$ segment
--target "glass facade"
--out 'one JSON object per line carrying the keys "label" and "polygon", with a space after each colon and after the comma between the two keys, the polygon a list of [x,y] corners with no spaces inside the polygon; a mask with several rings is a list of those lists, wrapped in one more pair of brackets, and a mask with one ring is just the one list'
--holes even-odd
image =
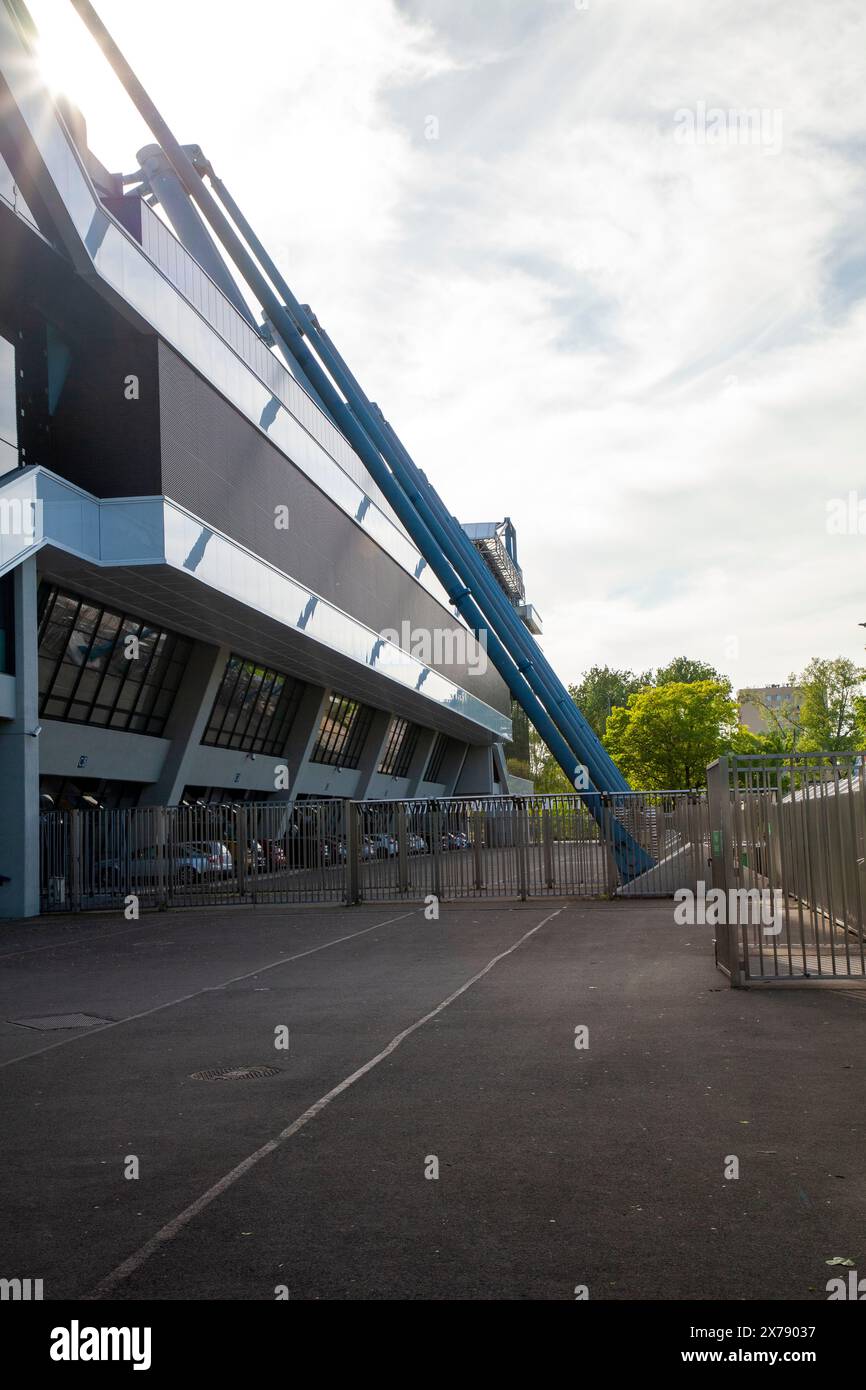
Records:
{"label": "glass facade", "polygon": [[0,336],[0,476],[19,466],[18,446],[16,379],[16,360],[14,344],[4,336]]}
{"label": "glass facade", "polygon": [[316,763],[352,769],[359,767],[361,752],[372,723],[373,710],[346,697],[335,694],[330,697],[329,707],[323,718],[311,760]]}
{"label": "glass facade", "polygon": [[274,755],[283,753],[304,689],[303,682],[233,654],[227,662],[225,672],[210,715],[202,743],[223,748]]}
{"label": "glass facade", "polygon": [[399,777],[407,776],[418,742],[419,728],[407,720],[394,716],[389,725],[384,751],[378,769],[379,773]]}
{"label": "glass facade", "polygon": [[192,641],[125,613],[116,612],[45,583],[39,590],[39,681],[40,715],[47,718],[96,725],[157,736],[161,735],[191,651]]}
{"label": "glass facade", "polygon": [[20,217],[31,225],[34,229],[39,230],[35,219],[23,198],[20,190],[15,183],[8,165],[2,157],[0,157],[0,198]]}

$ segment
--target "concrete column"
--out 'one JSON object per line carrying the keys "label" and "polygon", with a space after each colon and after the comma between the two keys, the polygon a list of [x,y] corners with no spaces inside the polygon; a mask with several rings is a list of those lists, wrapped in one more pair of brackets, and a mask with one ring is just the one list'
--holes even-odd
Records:
{"label": "concrete column", "polygon": [[198,749],[231,652],[228,646],[216,646],[196,641],[164,730],[164,737],[171,741],[159,779],[142,790],[139,805],[174,805],[178,803],[188,779],[189,767]]}
{"label": "concrete column", "polygon": [[288,789],[277,791],[275,799],[289,801],[294,799],[301,769],[308,763],[332,693],[330,689],[308,684],[302,696],[282,759],[288,768]]}
{"label": "concrete column", "polygon": [[493,791],[493,750],[491,745],[471,745],[468,750],[454,790],[454,795],[491,795]]}
{"label": "concrete column", "polygon": [[391,716],[387,711],[375,711],[371,725],[361,753],[358,769],[358,776],[354,800],[363,800],[366,796],[383,754]]}
{"label": "concrete column", "polygon": [[[507,794],[509,790],[509,777],[504,749],[504,744],[497,743],[492,746],[492,765],[499,777],[499,786],[502,794]],[[495,779],[491,785],[491,791],[495,791],[496,785]]]}
{"label": "concrete column", "polygon": [[408,796],[416,796],[437,735],[435,731],[421,729],[419,735],[415,753],[411,761],[407,776],[409,780],[409,789]]}
{"label": "concrete column", "polygon": [[14,598],[15,707],[13,719],[0,721],[0,778],[5,806],[4,826],[0,851],[0,874],[10,881],[0,884],[0,918],[30,917],[38,915],[40,907],[39,776],[37,608],[37,578],[36,557],[29,557],[13,572]]}
{"label": "concrete column", "polygon": [[452,739],[444,757],[439,780],[444,786],[446,795],[455,795],[457,786],[469,748],[467,744]]}

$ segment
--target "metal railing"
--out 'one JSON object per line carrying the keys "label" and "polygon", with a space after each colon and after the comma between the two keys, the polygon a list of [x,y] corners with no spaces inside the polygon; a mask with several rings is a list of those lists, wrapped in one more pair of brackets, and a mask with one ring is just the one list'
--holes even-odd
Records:
{"label": "metal railing", "polygon": [[343,901],[345,853],[344,813],[342,803],[329,801],[318,803],[242,803],[232,806],[140,807],[122,810],[52,811],[41,816],[41,887],[43,912],[129,906],[158,907],[228,904],[242,902],[338,902]]}
{"label": "metal railing", "polygon": [[715,883],[725,891],[728,910],[727,930],[719,933],[719,961],[736,984],[759,979],[866,978],[864,919],[866,848],[866,802],[862,753],[812,753],[781,757],[733,757],[716,763],[709,774]]}
{"label": "metal railing", "polygon": [[[42,911],[124,908],[131,914],[141,908],[246,903],[344,902],[473,898],[672,896],[678,887],[693,887],[704,872],[710,843],[706,802],[702,793],[613,793],[602,798],[610,817],[590,815],[584,795],[461,798],[364,802],[334,800],[45,812],[40,821]],[[653,857],[654,868],[624,884],[612,852],[610,827],[619,824]]]}

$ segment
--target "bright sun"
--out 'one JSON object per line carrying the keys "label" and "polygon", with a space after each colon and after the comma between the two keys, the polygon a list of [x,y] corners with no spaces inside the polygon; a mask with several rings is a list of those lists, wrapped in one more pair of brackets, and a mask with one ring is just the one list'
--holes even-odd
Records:
{"label": "bright sun", "polygon": [[31,7],[39,32],[38,56],[39,64],[46,82],[55,93],[64,93],[77,102],[90,101],[91,94],[105,86],[106,61],[72,9],[54,4],[43,16],[38,0]]}
{"label": "bright sun", "polygon": [[87,123],[88,141],[99,157],[112,167],[125,167],[133,163],[132,152],[146,141],[147,133],[117,80],[108,62],[71,5],[64,0],[26,0],[38,33],[37,58],[41,78],[55,96],[64,95],[81,111]]}

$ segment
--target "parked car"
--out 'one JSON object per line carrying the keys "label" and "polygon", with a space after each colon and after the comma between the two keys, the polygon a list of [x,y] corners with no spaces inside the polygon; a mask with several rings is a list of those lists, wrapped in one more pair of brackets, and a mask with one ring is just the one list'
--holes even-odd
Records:
{"label": "parked car", "polygon": [[192,862],[204,859],[204,867],[203,872],[211,875],[215,872],[224,876],[230,876],[234,869],[234,859],[228,846],[221,842],[210,841],[206,842],[192,842],[188,844],[178,846],[178,855],[187,857]]}
{"label": "parked car", "polygon": [[398,842],[395,836],[388,833],[376,833],[364,838],[373,845],[375,857],[382,858],[397,856],[398,851]]}
{"label": "parked car", "polygon": [[277,871],[286,867],[287,858],[284,846],[278,840],[266,840],[261,842],[266,871]]}
{"label": "parked car", "polygon": [[[347,859],[347,848],[344,839],[335,839],[323,843],[323,861],[327,864],[344,864]],[[377,858],[377,847],[374,841],[374,837],[364,836],[359,846],[359,858],[363,861],[368,861]]]}
{"label": "parked car", "polygon": [[248,870],[254,869],[258,872],[265,872],[268,868],[268,860],[262,843],[252,839],[247,842],[245,853],[245,865]]}
{"label": "parked car", "polygon": [[287,861],[290,865],[303,868],[314,867],[321,862],[323,857],[323,843],[316,825],[306,824],[301,827],[293,824],[288,829],[285,839],[285,850]]}
{"label": "parked car", "polygon": [[470,847],[470,842],[467,834],[463,831],[458,831],[454,832],[447,832],[442,835],[441,846],[443,850],[468,850]]}
{"label": "parked car", "polygon": [[428,850],[427,842],[422,835],[415,833],[410,833],[408,837],[408,848],[410,854],[426,854]]}
{"label": "parked car", "polygon": [[[218,842],[196,842],[176,846],[173,850],[152,846],[137,851],[130,860],[128,877],[133,886],[137,883],[156,884],[165,872],[176,883],[197,883],[213,877],[230,875],[233,870],[232,856],[227,846]],[[127,873],[127,863],[122,857],[99,861],[97,868],[101,874],[112,874],[125,880]]]}
{"label": "parked car", "polygon": [[118,857],[106,857],[93,862],[91,881],[86,886],[86,892],[124,893],[128,891],[131,875],[126,860]]}

